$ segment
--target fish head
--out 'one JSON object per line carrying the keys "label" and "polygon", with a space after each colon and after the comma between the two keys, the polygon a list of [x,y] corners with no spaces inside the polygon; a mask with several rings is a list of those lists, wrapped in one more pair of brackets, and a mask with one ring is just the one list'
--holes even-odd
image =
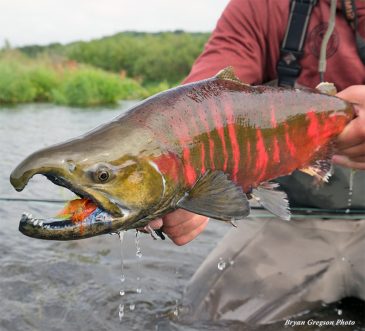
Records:
{"label": "fish head", "polygon": [[[29,236],[44,239],[66,240],[86,238],[105,233],[116,232],[138,227],[143,224],[143,219],[147,216],[153,214],[153,209],[160,203],[165,191],[165,180],[162,174],[149,157],[135,152],[140,150],[132,140],[124,144],[119,144],[114,139],[109,139],[105,135],[93,134],[35,152],[18,165],[11,174],[10,179],[11,183],[17,191],[22,191],[31,178],[37,174],[42,174],[55,184],[69,189],[88,203],[78,207],[82,210],[87,205],[96,207],[86,212],[71,213],[52,218],[36,219],[25,213],[22,217],[20,224],[20,231]],[[141,131],[138,138],[144,135]]]}

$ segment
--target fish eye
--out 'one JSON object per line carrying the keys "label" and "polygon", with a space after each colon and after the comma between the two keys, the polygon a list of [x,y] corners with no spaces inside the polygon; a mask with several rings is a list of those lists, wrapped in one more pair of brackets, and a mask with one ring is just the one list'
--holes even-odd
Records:
{"label": "fish eye", "polygon": [[110,181],[111,180],[115,177],[114,169],[108,165],[103,163],[104,164],[97,164],[92,167],[88,169],[86,169],[86,174],[92,182],[103,184]]}
{"label": "fish eye", "polygon": [[109,179],[110,175],[107,169],[103,168],[105,169],[101,169],[97,171],[97,179],[101,182],[105,182]]}

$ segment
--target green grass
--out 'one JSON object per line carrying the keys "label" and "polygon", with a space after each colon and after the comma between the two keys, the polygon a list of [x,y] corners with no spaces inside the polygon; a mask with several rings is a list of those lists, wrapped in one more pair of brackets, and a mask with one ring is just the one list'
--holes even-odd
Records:
{"label": "green grass", "polygon": [[89,105],[112,104],[116,103],[121,98],[123,87],[122,80],[116,75],[104,72],[103,71],[89,68],[84,68],[76,70],[68,71],[64,73],[64,77],[58,89],[55,89],[53,95],[53,99],[56,103],[80,106]]}
{"label": "green grass", "polygon": [[33,85],[29,77],[27,70],[22,66],[15,63],[0,63],[0,103],[14,103],[29,102],[34,100],[37,94],[36,89]]}
{"label": "green grass", "polygon": [[89,106],[114,104],[123,99],[141,99],[166,89],[170,86],[166,83],[154,84],[143,88],[138,81],[96,68],[90,66],[74,63],[70,64],[69,61],[61,60],[55,61],[48,57],[42,57],[38,59],[32,59],[13,51],[0,53],[0,104],[32,102],[50,102],[72,106]]}

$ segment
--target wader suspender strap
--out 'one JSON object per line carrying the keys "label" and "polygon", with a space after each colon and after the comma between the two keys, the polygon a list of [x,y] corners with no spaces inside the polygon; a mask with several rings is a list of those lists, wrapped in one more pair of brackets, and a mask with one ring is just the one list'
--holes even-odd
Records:
{"label": "wader suspender strap", "polygon": [[280,59],[277,65],[278,83],[279,86],[288,87],[293,87],[300,73],[301,69],[299,62],[299,60],[303,54],[303,47],[307,30],[309,19],[313,8],[316,4],[318,0],[292,0],[289,18],[285,36],[280,51]]}
{"label": "wader suspender strap", "polygon": [[365,64],[365,40],[363,39],[358,31],[358,22],[355,3],[354,0],[342,0],[342,5],[343,13],[347,21],[354,31],[355,33],[355,37],[357,49],[360,58],[363,63]]}

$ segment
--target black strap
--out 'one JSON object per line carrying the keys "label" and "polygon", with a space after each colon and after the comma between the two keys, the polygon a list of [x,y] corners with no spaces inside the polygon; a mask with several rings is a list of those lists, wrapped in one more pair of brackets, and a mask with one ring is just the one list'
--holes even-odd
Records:
{"label": "black strap", "polygon": [[280,59],[277,65],[278,83],[279,86],[288,87],[293,87],[300,73],[301,69],[299,62],[299,60],[303,54],[303,47],[310,17],[313,8],[316,4],[318,0],[292,0],[289,18],[285,36],[280,51]]}
{"label": "black strap", "polygon": [[357,50],[357,51],[362,62],[365,64],[365,41],[360,34],[358,30],[358,20],[355,2],[354,0],[342,0],[342,7],[343,13],[348,23],[352,28],[354,31],[355,35],[355,39]]}

